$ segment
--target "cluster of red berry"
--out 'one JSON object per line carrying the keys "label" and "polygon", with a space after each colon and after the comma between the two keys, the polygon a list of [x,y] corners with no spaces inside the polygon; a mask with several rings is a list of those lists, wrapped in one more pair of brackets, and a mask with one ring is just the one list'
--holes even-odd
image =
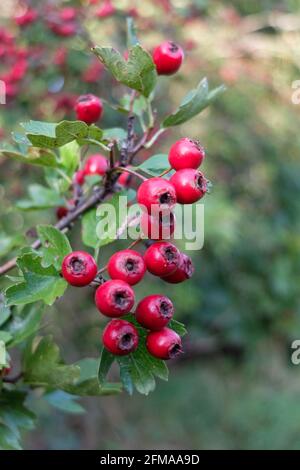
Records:
{"label": "cluster of red berry", "polygon": [[[96,290],[95,301],[98,310],[104,315],[111,318],[118,318],[131,312],[135,302],[135,295],[132,286],[136,284],[142,280],[147,270],[154,275],[169,283],[181,283],[192,276],[194,269],[191,258],[185,254],[180,252],[174,244],[163,240],[159,240],[150,245],[143,255],[134,250],[128,249],[117,252],[110,259],[106,268],[111,279],[101,284]],[[148,179],[141,184],[138,190],[137,199],[143,210],[146,217],[151,218],[153,206],[164,213],[171,213],[176,203],[190,203],[200,199],[206,192],[206,181],[203,175],[196,168],[202,163],[204,156],[204,149],[195,141],[185,138],[175,143],[170,149],[169,160],[172,167],[176,172],[169,181],[159,177]],[[174,308],[170,299],[163,295],[149,295],[139,302],[135,311],[135,320],[148,331],[146,345],[150,354],[164,360],[174,357],[181,351],[181,340],[178,334],[167,326],[174,314]],[[113,319],[105,328],[103,334],[103,343],[107,350],[116,355],[125,355],[136,350],[138,343],[138,331],[132,323],[121,319]],[[97,276],[97,264],[91,255],[82,251],[71,253],[65,257],[62,267],[62,275],[71,285],[78,286],[89,285]],[[107,169],[107,162],[104,156],[97,156],[89,157],[84,168],[83,172],[96,172],[104,174]]]}
{"label": "cluster of red berry", "polygon": [[[191,277],[194,271],[193,263],[190,257],[180,252],[174,244],[164,240],[173,234],[175,227],[175,217],[173,211],[176,204],[191,204],[202,198],[207,190],[207,181],[204,176],[198,169],[205,156],[204,148],[197,142],[186,137],[176,142],[171,148],[169,154],[170,171],[176,170],[169,180],[160,176],[145,180],[139,187],[137,193],[137,201],[143,210],[140,222],[141,231],[154,242],[148,247],[144,255],[132,249],[128,249],[117,252],[110,259],[106,268],[111,279],[107,281],[103,279],[95,294],[95,303],[99,312],[112,319],[104,329],[102,339],[106,349],[116,355],[126,355],[136,350],[139,341],[138,330],[132,323],[119,318],[131,312],[135,303],[135,294],[132,287],[142,280],[147,270],[152,274],[169,283],[180,283]],[[174,314],[174,308],[170,299],[165,295],[148,295],[140,301],[135,310],[135,318],[139,325],[147,330],[146,346],[150,354],[164,360],[174,357],[181,352],[182,348],[180,336],[173,330],[167,327]],[[62,265],[62,274],[68,283],[75,286],[88,285],[97,278],[98,269],[94,258],[88,253],[80,251],[66,255]],[[153,52],[153,58],[158,74],[168,75],[176,72],[181,65],[184,55],[182,49],[172,42],[168,41],[158,46]],[[94,123],[101,117],[103,109],[101,99],[89,93],[78,98],[75,108],[77,119],[90,124]],[[86,176],[96,174],[102,176],[108,171],[108,161],[104,156],[97,154],[86,159],[85,166],[74,175],[74,182],[80,185],[84,184]],[[128,181],[128,173],[123,173],[119,178],[120,183],[126,185]],[[153,237],[153,228],[158,226],[157,234]],[[166,238],[164,229],[167,224],[167,236]]]}

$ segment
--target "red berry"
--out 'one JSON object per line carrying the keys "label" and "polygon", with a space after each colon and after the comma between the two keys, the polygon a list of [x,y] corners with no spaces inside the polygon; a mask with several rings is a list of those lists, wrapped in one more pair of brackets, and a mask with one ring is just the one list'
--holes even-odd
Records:
{"label": "red berry", "polygon": [[78,24],[75,22],[67,22],[63,24],[59,24],[53,23],[55,24],[50,24],[50,26],[52,30],[56,35],[64,37],[70,37],[75,35],[78,31]]}
{"label": "red berry", "polygon": [[38,16],[37,11],[31,8],[27,8],[27,10],[20,16],[16,16],[15,19],[16,23],[20,26],[26,26],[32,23],[37,19]]}
{"label": "red berry", "polygon": [[188,168],[177,171],[171,178],[170,181],[174,186],[176,190],[177,199],[178,203],[185,204],[191,204],[197,201],[203,197],[207,191],[207,181],[202,173],[198,170]]}
{"label": "red berry", "polygon": [[156,215],[151,216],[146,213],[141,214],[140,224],[141,232],[148,238],[152,240],[161,240],[170,239],[175,229],[175,216],[172,212],[163,215],[161,212]]}
{"label": "red berry", "polygon": [[75,8],[71,7],[63,7],[59,13],[59,17],[63,20],[66,21],[70,21],[75,19],[77,15],[77,12]]}
{"label": "red berry", "polygon": [[98,175],[103,176],[106,172],[108,168],[108,162],[107,158],[100,154],[96,154],[91,156],[86,160],[83,171],[85,176],[90,175]]}
{"label": "red berry", "polygon": [[89,253],[82,251],[74,251],[66,256],[63,261],[62,266],[62,274],[66,281],[71,285],[80,287],[85,286],[89,284],[93,281],[97,274],[97,265],[93,257]]}
{"label": "red berry", "polygon": [[76,115],[78,120],[84,121],[85,123],[90,124],[97,122],[100,118],[102,114],[103,108],[102,102],[99,98],[92,94],[85,95],[81,95],[77,100],[75,108]]}
{"label": "red berry", "polygon": [[162,277],[163,280],[169,283],[173,283],[175,284],[180,283],[186,280],[191,278],[194,272],[194,266],[192,261],[190,257],[183,253],[181,253],[181,256],[179,265],[175,272],[170,275]]}
{"label": "red berry", "polygon": [[123,356],[129,354],[133,352],[137,349],[139,340],[137,331],[133,324],[127,321],[119,319],[121,320],[113,320],[108,323],[103,332],[102,338],[104,346],[108,351],[115,355]]}
{"label": "red berry", "polygon": [[137,202],[141,205],[146,208],[149,213],[156,211],[168,211],[173,209],[177,202],[176,197],[176,192],[174,186],[168,181],[162,178],[158,177],[154,177],[144,181],[139,187],[137,193]]}
{"label": "red berry", "polygon": [[146,251],[144,255],[144,259],[148,270],[150,272],[154,275],[162,277],[172,274],[177,268],[180,262],[181,257],[180,252],[175,245],[171,244],[172,243],[161,241],[163,242],[157,242],[150,246]]}
{"label": "red berry", "polygon": [[125,314],[129,313],[133,306],[135,301],[135,297],[133,289],[131,288],[129,284],[122,280],[110,280],[101,285],[97,290],[95,296],[95,302],[98,309],[103,315],[110,317],[119,317]]}
{"label": "red berry", "polygon": [[84,184],[85,180],[85,173],[83,169],[82,170],[78,170],[74,175],[74,179],[75,183],[81,186]]}
{"label": "red berry", "polygon": [[68,208],[64,206],[61,206],[56,209],[56,215],[58,220],[59,220],[65,217],[68,213]]}
{"label": "red berry", "polygon": [[111,0],[105,0],[104,4],[96,11],[96,16],[100,18],[104,18],[112,15],[116,12],[115,8],[111,2]]}
{"label": "red berry", "polygon": [[135,314],[136,319],[144,328],[156,331],[160,330],[166,326],[173,316],[174,312],[174,308],[172,302],[168,297],[161,295],[149,295],[140,301],[137,307]]}
{"label": "red berry", "polygon": [[156,66],[157,73],[160,75],[170,75],[176,73],[180,67],[182,63],[184,56],[183,49],[172,41],[165,41],[154,49],[153,54],[153,60]]}
{"label": "red berry", "polygon": [[[118,184],[124,187],[128,187],[132,178],[132,176],[131,174],[126,172],[122,172],[119,178],[118,179]],[[129,169],[131,168],[129,167],[128,167]]]}
{"label": "red berry", "polygon": [[135,251],[130,249],[126,249],[118,252],[113,255],[110,259],[108,263],[107,269],[109,274],[112,279],[117,279],[122,280],[126,282],[131,285],[135,285],[143,278],[146,271],[146,266],[142,255]]}
{"label": "red berry", "polygon": [[149,353],[155,357],[165,360],[173,358],[179,355],[182,351],[182,344],[180,336],[176,332],[166,327],[158,331],[154,331],[149,333],[146,340],[146,345]]}
{"label": "red berry", "polygon": [[188,138],[182,138],[173,144],[170,150],[169,155],[169,163],[173,169],[178,170],[189,168],[197,169],[201,164],[205,156],[205,152],[203,147],[196,141]]}

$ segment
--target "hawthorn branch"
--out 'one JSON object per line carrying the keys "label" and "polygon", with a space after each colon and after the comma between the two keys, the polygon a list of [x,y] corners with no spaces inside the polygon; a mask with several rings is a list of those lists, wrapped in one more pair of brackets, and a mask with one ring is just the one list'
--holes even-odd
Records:
{"label": "hawthorn branch", "polygon": [[[114,167],[107,172],[105,183],[103,188],[95,188],[94,193],[86,199],[79,199],[75,208],[71,211],[55,225],[55,228],[63,232],[69,231],[72,227],[76,220],[89,210],[97,206],[109,196],[118,191],[116,184],[119,176]],[[150,128],[146,131],[138,143],[134,146],[135,137],[134,130],[134,124],[133,105],[136,94],[134,92],[131,97],[130,107],[127,126],[127,137],[124,141],[121,151],[120,164],[120,170],[130,164],[135,155],[144,147],[151,133],[152,129]],[[16,267],[17,258],[16,257],[3,264],[0,268],[0,277]],[[38,250],[41,246],[41,242],[38,238],[31,246],[32,248]],[[111,147],[110,149],[112,158],[113,147]]]}

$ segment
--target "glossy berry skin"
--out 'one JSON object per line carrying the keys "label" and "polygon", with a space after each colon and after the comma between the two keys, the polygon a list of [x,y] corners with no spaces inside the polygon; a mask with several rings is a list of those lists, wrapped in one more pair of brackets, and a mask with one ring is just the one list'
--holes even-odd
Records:
{"label": "glossy berry skin", "polygon": [[142,209],[146,209],[151,215],[151,211],[168,211],[172,210],[175,206],[177,201],[176,196],[176,192],[173,184],[166,180],[162,178],[158,177],[154,177],[144,181],[139,187],[137,193],[137,201],[142,207]]}
{"label": "glossy berry skin", "polygon": [[191,278],[194,272],[194,266],[192,261],[190,257],[184,253],[181,253],[180,262],[178,267],[175,271],[175,272],[167,276],[162,277],[162,279],[166,282],[174,284],[180,283]]}
{"label": "glossy berry skin", "polygon": [[187,138],[182,138],[173,144],[170,150],[168,158],[170,165],[173,169],[178,170],[189,168],[197,169],[201,164],[205,157],[205,153],[204,149],[197,141]]}
{"label": "glossy berry skin", "polygon": [[106,172],[108,168],[108,162],[107,158],[100,154],[96,154],[91,156],[86,160],[83,171],[85,176],[92,175],[98,175],[103,176]]}
{"label": "glossy berry skin", "polygon": [[172,302],[168,297],[161,295],[149,295],[140,301],[137,307],[135,314],[136,320],[145,328],[154,331],[158,331],[165,327],[169,322],[173,316],[174,312],[174,308]]}
{"label": "glossy berry skin", "polygon": [[124,320],[119,319],[117,320],[113,320],[108,323],[103,332],[102,339],[105,348],[111,353],[115,355],[122,356],[129,354],[137,349],[139,340],[137,331],[133,324],[129,322]]}
{"label": "glossy berry skin", "polygon": [[78,98],[75,106],[75,110],[77,119],[82,121],[88,124],[96,123],[100,118],[102,114],[103,110],[103,106],[102,102],[99,98],[92,94],[88,94],[86,95],[82,95]]}
{"label": "glossy berry skin", "polygon": [[140,223],[141,232],[148,238],[152,240],[163,240],[170,239],[174,232],[175,228],[175,215],[171,212],[164,215],[160,213],[156,215],[152,216],[144,212],[141,216]]}
{"label": "glossy berry skin", "polygon": [[98,309],[102,314],[108,317],[119,317],[128,313],[129,313],[133,306],[135,301],[135,297],[133,289],[131,288],[129,284],[122,280],[110,280],[100,286],[97,290],[95,296],[95,302]]}
{"label": "glossy berry skin", "polygon": [[66,281],[70,284],[78,287],[85,286],[89,284],[93,281],[97,274],[97,265],[93,257],[89,253],[82,251],[74,251],[66,256],[63,261],[62,266],[62,274]]}
{"label": "glossy berry skin", "polygon": [[187,168],[189,169],[183,169],[178,171],[171,177],[170,181],[174,186],[176,190],[177,199],[178,203],[183,204],[191,204],[199,200],[204,196],[207,191],[207,181],[202,173],[198,170]]}
{"label": "glossy berry skin", "polygon": [[82,186],[84,184],[85,180],[85,173],[83,169],[82,170],[78,170],[74,175],[74,182],[79,185]]}
{"label": "glossy berry skin", "polygon": [[153,54],[153,60],[155,64],[158,75],[170,75],[176,73],[179,69],[182,63],[184,56],[183,49],[172,41],[165,41],[154,49]]}
{"label": "glossy berry skin", "polygon": [[173,273],[177,268],[180,262],[181,257],[180,252],[174,244],[168,242],[163,241],[157,242],[150,246],[146,251],[144,255],[144,260],[146,264],[148,271],[154,275],[161,277],[169,275]]}
{"label": "glossy berry skin", "polygon": [[107,268],[109,274],[112,279],[117,279],[122,280],[126,282],[130,285],[134,285],[141,281],[146,271],[146,267],[144,259],[142,255],[136,251],[130,249],[126,249],[115,253],[110,259],[108,263]]}
{"label": "glossy berry skin", "polygon": [[160,359],[166,360],[174,358],[179,355],[182,351],[182,344],[180,336],[174,331],[166,327],[158,331],[153,331],[148,334],[146,341],[146,346],[150,354]]}

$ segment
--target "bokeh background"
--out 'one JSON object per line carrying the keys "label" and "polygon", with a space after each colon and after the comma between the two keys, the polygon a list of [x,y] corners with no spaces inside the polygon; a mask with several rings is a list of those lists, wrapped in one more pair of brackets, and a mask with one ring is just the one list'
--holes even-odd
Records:
{"label": "bokeh background", "polygon": [[[73,99],[80,93],[91,92],[115,103],[124,92],[95,61],[88,51],[89,41],[125,50],[126,16],[134,15],[142,44],[150,50],[167,37],[181,44],[186,52],[186,59],[179,73],[171,78],[160,78],[156,102],[158,113],[163,115],[176,107],[180,99],[206,75],[212,85],[227,84],[227,91],[211,107],[185,125],[174,129],[156,144],[154,152],[167,152],[171,143],[183,135],[198,138],[206,148],[208,155],[204,164],[205,173],[213,183],[213,191],[205,200],[205,244],[202,250],[192,254],[197,271],[190,282],[174,286],[168,284],[168,295],[175,301],[177,318],[189,327],[185,356],[170,365],[169,383],[159,382],[154,393],[147,397],[122,395],[80,401],[87,413],[74,415],[56,411],[36,395],[29,405],[40,413],[37,430],[26,436],[25,449],[300,449],[300,366],[291,365],[291,342],[300,338],[300,304],[299,300],[300,270],[300,143],[299,122],[300,104],[293,103],[293,82],[300,79],[300,0],[210,1],[206,0],[56,1],[31,2],[37,9],[49,4],[51,8],[70,6],[84,8],[75,33],[67,37],[51,30],[46,15],[27,25],[13,18],[22,14],[24,6],[13,0],[1,0],[0,79],[18,64],[10,82],[8,103],[0,106],[1,140],[8,141],[11,129],[18,130],[18,123],[32,118],[53,121],[74,117],[72,110]],[[73,361],[86,356],[98,357],[102,323],[87,292],[74,289],[46,313],[43,331],[54,333],[66,360]],[[56,221],[52,211],[23,213],[14,210],[14,201],[25,195],[28,184],[42,181],[42,172],[0,158],[0,255],[5,261],[7,251],[19,242],[21,234],[38,222]],[[123,124],[123,118],[107,106],[101,127],[115,127]],[[138,295],[160,292],[162,285],[149,275],[146,282],[138,288]],[[8,57],[2,54],[4,29],[19,50]],[[80,247],[79,226],[72,234],[72,245]],[[101,256],[104,263],[111,253],[106,249]],[[115,9],[105,11],[104,4],[112,4]]]}

